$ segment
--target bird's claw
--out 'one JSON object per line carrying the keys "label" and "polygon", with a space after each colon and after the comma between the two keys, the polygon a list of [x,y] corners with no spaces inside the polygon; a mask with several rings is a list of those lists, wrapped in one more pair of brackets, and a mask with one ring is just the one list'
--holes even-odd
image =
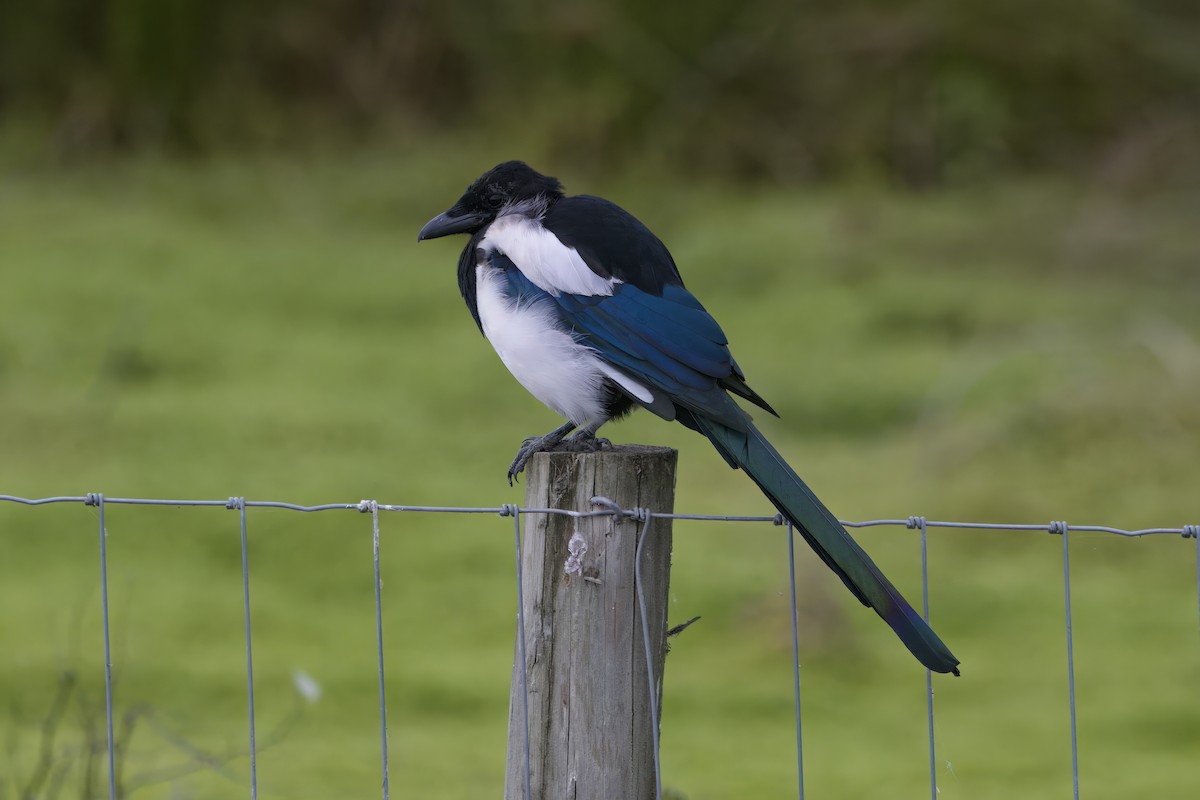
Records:
{"label": "bird's claw", "polygon": [[510,486],[514,485],[514,480],[525,468],[528,461],[535,453],[552,449],[562,441],[560,437],[554,437],[550,435],[544,436],[531,436],[524,439],[516,455],[508,468],[507,477]]}
{"label": "bird's claw", "polygon": [[524,439],[507,472],[508,483],[512,486],[514,481],[525,468],[530,458],[538,452],[575,452],[580,453],[595,452],[612,448],[609,439],[597,438],[593,432],[582,430],[566,438],[552,434],[541,436],[531,436]]}

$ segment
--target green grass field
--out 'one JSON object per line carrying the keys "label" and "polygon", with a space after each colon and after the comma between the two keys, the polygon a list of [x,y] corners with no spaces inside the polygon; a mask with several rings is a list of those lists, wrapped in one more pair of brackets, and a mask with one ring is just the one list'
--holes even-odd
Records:
{"label": "green grass field", "polygon": [[[523,499],[502,477],[519,439],[558,424],[505,373],[457,297],[454,270],[460,242],[415,243],[416,230],[498,157],[448,148],[434,156],[376,150],[355,156],[244,157],[185,163],[150,159],[50,172],[8,169],[0,190],[0,493],[258,499],[493,506]],[[871,189],[754,191],[629,176],[591,185],[561,173],[571,190],[610,195],[666,239],[692,289],[721,321],[753,386],[783,414],[763,428],[842,518],[901,517],[1148,526],[1200,523],[1200,245],[1193,196],[1115,193],[1036,181],[918,196]],[[124,760],[124,782],[144,797],[245,797],[244,672],[237,514],[220,509],[109,508],[107,513],[117,713],[138,718]],[[393,796],[473,799],[501,791],[513,636],[511,521],[485,516],[383,516],[384,605]],[[258,758],[262,797],[374,797],[379,787],[370,518],[351,512],[252,511],[249,523],[259,735],[281,734]],[[1060,537],[934,530],[929,537],[934,625],[964,663],[962,679],[935,678],[942,798],[1059,798],[1071,791]],[[663,734],[664,784],[690,799],[790,797],[795,786],[785,539],[771,525],[677,524],[672,597],[674,621],[702,614],[668,656]],[[1082,793],[1090,798],[1195,797],[1199,664],[1195,543],[1170,536],[1133,541],[1077,533],[1072,548]],[[21,797],[39,756],[40,730],[63,674],[77,672],[78,688],[58,725],[52,768],[66,797],[85,796],[86,742],[104,718],[95,508],[0,506],[0,798]],[[800,553],[806,776],[810,798],[927,796],[923,669],[806,549]],[[692,433],[643,414],[606,432],[617,440],[671,445],[681,450],[677,509],[700,513],[771,513],[757,491]],[[919,601],[919,541],[911,531],[877,528],[857,536],[913,601]],[[316,703],[299,700],[292,680],[300,669],[322,687]]]}

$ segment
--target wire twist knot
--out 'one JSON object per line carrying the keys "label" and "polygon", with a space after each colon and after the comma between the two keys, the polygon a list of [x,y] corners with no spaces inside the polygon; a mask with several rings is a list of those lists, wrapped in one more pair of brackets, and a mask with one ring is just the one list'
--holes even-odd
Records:
{"label": "wire twist knot", "polygon": [[226,503],[225,507],[230,510],[245,510],[245,497],[231,496]]}
{"label": "wire twist knot", "polygon": [[[614,501],[609,498],[601,496],[595,496],[590,499],[591,506],[605,508],[612,512],[614,521],[619,521],[629,513]],[[633,513],[636,515],[636,508]]]}
{"label": "wire twist knot", "polygon": [[1068,529],[1068,523],[1065,521],[1052,521],[1048,527],[1048,532],[1052,534],[1065,535]]}
{"label": "wire twist knot", "polygon": [[99,506],[103,499],[102,493],[87,493],[84,500],[85,506]]}
{"label": "wire twist knot", "polygon": [[1196,525],[1184,525],[1183,528],[1182,537],[1186,539],[1190,538],[1193,539],[1200,539],[1200,525]]}
{"label": "wire twist knot", "polygon": [[499,517],[506,517],[515,516],[518,512],[519,507],[514,504],[503,504],[499,510]]}
{"label": "wire twist knot", "polygon": [[924,528],[926,524],[926,518],[921,515],[912,515],[907,518],[906,525],[908,529],[913,529]]}
{"label": "wire twist knot", "polygon": [[378,505],[377,501],[363,499],[357,505],[357,509],[362,513],[370,513],[378,509]]}

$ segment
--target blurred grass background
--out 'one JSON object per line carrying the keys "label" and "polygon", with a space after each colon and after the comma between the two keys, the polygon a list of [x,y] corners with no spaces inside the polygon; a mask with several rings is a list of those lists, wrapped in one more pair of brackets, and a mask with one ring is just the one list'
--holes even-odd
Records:
{"label": "blurred grass background", "polygon": [[[501,475],[521,437],[558,424],[506,374],[457,298],[453,273],[459,242],[414,244],[417,228],[494,162],[521,156],[579,191],[609,196],[632,211],[668,242],[691,288],[722,322],[753,385],[782,412],[766,430],[838,514],[1150,526],[1199,522],[1200,267],[1196,7],[1182,2],[689,4],[577,3],[229,3],[58,0],[0,11],[0,494],[195,497],[486,505],[521,501]],[[122,782],[141,797],[233,797],[245,794],[244,693],[237,516],[228,511],[108,508],[118,714],[133,721]],[[473,798],[501,787],[513,625],[508,522],[485,517],[384,516],[384,590],[393,792]],[[358,515],[262,512],[250,516],[259,731],[279,736],[258,758],[264,797],[371,796],[379,787],[369,520]],[[1070,785],[1059,539],[1052,536],[931,531],[932,602],[936,626],[964,663],[964,678],[937,681],[940,794],[957,798],[1062,797]],[[768,526],[678,525],[672,592],[676,621],[703,614],[668,657],[663,740],[666,784],[690,799],[788,796],[794,781],[785,542]],[[1129,541],[1080,534],[1072,539],[1082,790],[1088,797],[1190,796],[1196,793],[1196,549],[1178,538]],[[97,797],[104,773],[88,754],[103,720],[94,508],[0,508],[0,798],[19,797],[35,780],[43,729],[65,675],[77,675],[37,797]],[[800,569],[807,786],[812,796],[919,796],[928,791],[922,674],[892,636],[805,551]],[[690,432],[641,414],[608,435],[681,449],[678,508],[699,513],[769,513],[757,491]],[[906,530],[871,530],[858,537],[912,599],[919,591],[918,539]],[[296,692],[297,669],[321,686],[315,703]]]}

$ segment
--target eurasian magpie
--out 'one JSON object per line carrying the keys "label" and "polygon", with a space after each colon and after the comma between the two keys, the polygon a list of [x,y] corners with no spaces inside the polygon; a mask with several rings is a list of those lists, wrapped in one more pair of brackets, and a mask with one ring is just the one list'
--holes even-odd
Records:
{"label": "eurasian magpie", "polygon": [[535,452],[554,449],[593,449],[599,427],[639,406],[704,434],[732,467],[742,468],[859,600],[879,613],[920,662],[933,671],[958,673],[956,658],[756,427],[730,392],[775,415],[770,405],[747,385],[743,372],[732,357],[724,331],[685,286],[673,259],[662,241],[630,213],[604,199],[583,195],[566,197],[561,183],[516,160],[495,166],[471,184],[455,204],[422,227],[417,241],[461,233],[471,236],[459,259],[457,283],[473,318],[511,373],[531,394],[566,419],[565,424],[544,436],[525,439],[508,470],[509,483]]}

